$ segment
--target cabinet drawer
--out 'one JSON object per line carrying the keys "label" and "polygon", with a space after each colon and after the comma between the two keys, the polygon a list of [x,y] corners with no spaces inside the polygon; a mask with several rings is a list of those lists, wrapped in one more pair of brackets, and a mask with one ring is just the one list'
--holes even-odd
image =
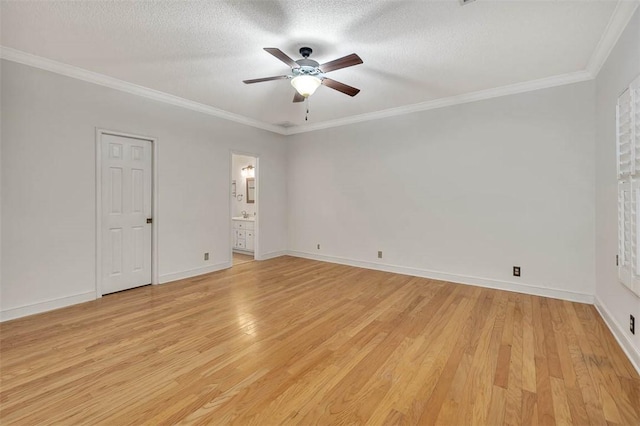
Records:
{"label": "cabinet drawer", "polygon": [[233,225],[233,229],[247,229],[254,230],[255,228],[255,224],[254,222],[246,221],[234,220],[232,221]]}
{"label": "cabinet drawer", "polygon": [[237,233],[237,238],[242,238],[242,239],[246,238],[246,231],[242,229],[240,229],[236,231]]}
{"label": "cabinet drawer", "polygon": [[236,245],[238,249],[239,248],[246,248],[246,245],[245,240],[238,240]]}

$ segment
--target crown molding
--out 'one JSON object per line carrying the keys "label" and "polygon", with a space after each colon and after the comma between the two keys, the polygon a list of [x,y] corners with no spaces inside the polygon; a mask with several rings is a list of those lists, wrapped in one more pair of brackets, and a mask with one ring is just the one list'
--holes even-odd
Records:
{"label": "crown molding", "polygon": [[406,106],[369,113],[298,127],[287,128],[286,134],[289,135],[313,131],[391,117],[467,103],[516,94],[575,83],[594,79],[589,71],[579,71],[571,73],[520,83],[439,99]]}
{"label": "crown molding", "polygon": [[633,15],[640,4],[640,0],[619,0],[613,13],[585,69],[595,78],[604,64]]}
{"label": "crown molding", "polygon": [[619,0],[605,31],[589,62],[587,69],[570,73],[463,94],[450,97],[333,120],[312,124],[287,128],[266,123],[200,103],[73,66],[34,55],[0,45],[0,58],[34,67],[81,80],[184,108],[286,136],[391,117],[516,94],[590,80],[596,76],[639,4],[640,0]]}
{"label": "crown molding", "polygon": [[282,127],[265,123],[207,105],[121,80],[98,73],[31,54],[4,46],[0,46],[0,58],[52,72],[69,77],[92,83],[176,106],[253,127],[284,135],[286,133]]}

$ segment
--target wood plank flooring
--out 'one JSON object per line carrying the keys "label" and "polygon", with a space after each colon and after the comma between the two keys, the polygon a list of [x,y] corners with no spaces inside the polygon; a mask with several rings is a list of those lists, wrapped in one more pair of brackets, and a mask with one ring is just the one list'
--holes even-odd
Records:
{"label": "wood plank flooring", "polygon": [[232,254],[232,258],[233,266],[235,266],[243,263],[250,262],[254,261],[254,256],[250,255],[233,252]]}
{"label": "wood plank flooring", "polygon": [[640,425],[640,379],[593,306],[288,257],[266,261],[245,263],[227,270],[160,286],[149,286],[107,296],[97,301],[0,324],[0,424],[247,424],[433,424],[466,425],[577,424]]}

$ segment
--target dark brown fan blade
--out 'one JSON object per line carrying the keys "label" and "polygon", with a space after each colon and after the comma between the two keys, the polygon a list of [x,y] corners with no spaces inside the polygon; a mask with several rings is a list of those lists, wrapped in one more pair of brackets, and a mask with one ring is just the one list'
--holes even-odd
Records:
{"label": "dark brown fan blade", "polygon": [[284,79],[288,78],[288,76],[286,75],[281,75],[283,76],[278,76],[255,79],[247,80],[242,81],[246,84],[250,84],[268,81]]}
{"label": "dark brown fan blade", "polygon": [[362,59],[358,55],[354,53],[344,57],[328,62],[319,66],[320,70],[325,73],[339,69],[361,64],[363,63]]}
{"label": "dark brown fan blade", "polygon": [[299,65],[291,58],[279,49],[277,48],[264,48],[264,50],[271,54],[292,68],[299,68]]}
{"label": "dark brown fan blade", "polygon": [[303,96],[296,91],[294,96],[293,101],[294,103],[301,102],[302,102],[306,99]]}
{"label": "dark brown fan blade", "polygon": [[353,97],[359,93],[361,90],[334,80],[327,78],[322,79],[322,84],[333,89],[341,92]]}

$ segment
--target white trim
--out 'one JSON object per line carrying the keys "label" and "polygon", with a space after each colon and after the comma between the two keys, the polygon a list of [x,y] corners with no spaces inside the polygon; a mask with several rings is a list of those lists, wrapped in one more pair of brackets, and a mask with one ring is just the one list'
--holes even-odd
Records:
{"label": "white trim", "polygon": [[[234,182],[233,169],[233,159],[234,151],[230,149],[229,158],[229,183],[228,187],[229,191],[228,199],[229,205],[228,221],[229,225],[228,232],[228,245],[230,249],[230,253],[229,258],[232,263],[233,260],[234,233],[233,222],[232,218],[233,216],[233,201],[231,200],[232,192],[232,183]],[[236,194],[236,201],[239,188],[237,180],[235,184]],[[254,241],[254,260],[255,258],[255,239]]]}
{"label": "white trim", "polygon": [[304,126],[287,128],[287,135],[307,132],[341,126],[362,122],[398,116],[423,111],[435,109],[511,95],[585,81],[593,79],[592,75],[587,71],[579,71],[555,76],[478,91],[445,98],[436,99],[431,101],[368,113]]}
{"label": "white trim", "polygon": [[413,276],[440,280],[463,284],[521,293],[565,300],[576,302],[593,304],[593,295],[551,288],[535,285],[464,275],[450,273],[417,268],[362,261],[332,256],[319,255],[305,252],[295,251],[288,251],[288,254],[292,256],[364,268]]}
{"label": "white trim", "polygon": [[53,72],[70,77],[112,88],[114,89],[218,117],[283,135],[290,135],[384,118],[494,98],[585,81],[593,79],[593,75],[589,72],[584,70],[475,92],[429,101],[407,106],[379,111],[310,125],[285,128],[265,123],[162,92],[133,84],[97,73],[2,46],[0,46],[0,58]]}
{"label": "white trim", "polygon": [[231,261],[225,261],[209,266],[197,268],[189,270],[165,274],[159,276],[159,283],[163,284],[205,274],[210,273],[229,268],[233,265]]}
{"label": "white trim", "polygon": [[152,285],[156,285],[159,284],[159,225],[160,221],[159,200],[159,144],[158,139],[152,139],[152,217],[153,221],[152,226],[152,264],[151,281]]}
{"label": "white trim", "polygon": [[604,305],[596,295],[595,297],[594,304],[609,329],[620,345],[630,361],[640,375],[640,350],[636,348],[623,327],[622,328],[615,318]]}
{"label": "white trim", "polygon": [[94,300],[96,299],[94,290],[88,292],[82,293],[34,303],[0,311],[0,322],[6,321],[45,312]]}
{"label": "white trim", "polygon": [[96,235],[95,260],[95,298],[102,298],[102,233],[101,231],[102,221],[102,159],[101,138],[102,134],[101,129],[95,128],[95,140],[94,144],[95,152],[95,194],[96,200],[95,204],[96,208],[95,217],[95,231]]}
{"label": "white trim", "polygon": [[95,148],[96,150],[96,169],[95,173],[96,189],[96,270],[95,293],[96,298],[102,298],[102,234],[101,230],[102,220],[102,171],[101,138],[104,134],[136,139],[150,141],[152,146],[152,211],[151,216],[153,220],[152,225],[152,231],[151,254],[152,259],[151,272],[151,284],[155,285],[159,283],[158,272],[158,236],[159,200],[158,187],[158,153],[159,151],[157,138],[143,136],[122,132],[96,128]]}
{"label": "white trim", "polygon": [[595,78],[601,69],[633,15],[636,9],[640,4],[637,0],[627,1],[619,0],[613,13],[585,69]]}
{"label": "white trim", "polygon": [[278,257],[284,256],[290,254],[285,250],[281,251],[278,251],[266,253],[261,255],[259,259],[255,259],[258,260],[267,260],[272,259]]}
{"label": "white trim", "polygon": [[0,46],[0,58],[34,67],[103,86],[203,113],[285,136],[407,114],[532,91],[590,80],[595,78],[611,52],[639,4],[638,0],[619,0],[605,29],[584,70],[493,88],[425,102],[312,124],[285,128],[256,120],[207,105],[145,87],[70,65],[62,63],[3,46]]}
{"label": "white trim", "polygon": [[[260,189],[261,183],[260,174],[261,170],[260,161],[260,156],[257,154],[252,155],[255,159],[254,200],[255,207],[254,228],[254,260],[261,260],[261,251],[260,238],[261,234],[260,229],[260,220],[261,216],[259,212],[261,204],[260,197]],[[248,188],[246,196],[248,197]]]}
{"label": "white trim", "polygon": [[98,73],[31,54],[4,46],[0,46],[0,58],[49,71],[69,77],[96,84],[173,105],[253,127],[281,134],[285,134],[282,127],[265,123],[203,104],[173,95],[131,83]]}

